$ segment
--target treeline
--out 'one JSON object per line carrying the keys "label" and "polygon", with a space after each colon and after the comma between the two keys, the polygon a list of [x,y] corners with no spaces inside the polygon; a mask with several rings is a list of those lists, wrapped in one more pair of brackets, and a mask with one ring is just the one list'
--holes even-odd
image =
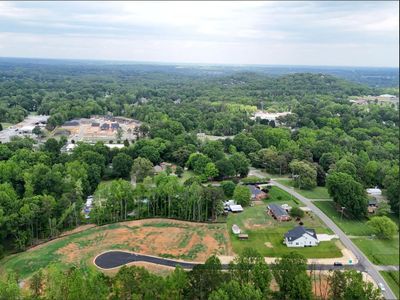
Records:
{"label": "treeline", "polygon": [[[245,115],[241,112],[232,112],[224,114],[227,106],[211,107],[206,102],[236,103],[260,106],[260,101],[282,102],[291,100],[294,96],[300,100],[306,95],[333,95],[337,97],[365,94],[375,94],[381,92],[359,84],[351,83],[329,75],[313,74],[298,74],[273,77],[255,73],[242,73],[230,75],[223,72],[218,76],[194,73],[189,70],[177,72],[174,67],[160,69],[156,66],[65,64],[39,64],[11,63],[0,66],[0,119],[4,122],[19,122],[30,112],[36,111],[42,114],[50,114],[49,130],[71,118],[86,117],[92,114],[103,114],[109,111],[116,115],[133,116],[146,121],[149,112],[165,115],[180,121],[188,131],[193,129],[221,134],[237,134],[248,122],[242,120]],[[207,116],[197,112],[207,112]],[[144,109],[141,104],[147,104]],[[186,118],[189,113],[192,118]]]}
{"label": "treeline", "polygon": [[[95,207],[91,218],[99,224],[121,221],[130,218],[161,216],[194,221],[214,221],[222,211],[222,200],[232,195],[236,184],[225,193],[222,187],[203,186],[204,182],[214,178],[230,178],[238,182],[237,177],[248,175],[249,163],[245,155],[239,152],[229,156],[224,151],[223,144],[212,142],[201,145],[195,136],[177,132],[174,126],[164,126],[158,132],[155,127],[149,132],[155,136],[164,136],[171,139],[153,138],[142,138],[132,145],[127,142],[124,148],[111,150],[102,143],[91,145],[83,143],[78,145],[71,154],[60,152],[66,141],[65,136],[58,141],[51,138],[39,147],[27,138],[17,138],[8,143],[0,145],[0,224],[2,229],[0,233],[1,252],[15,248],[21,250],[43,239],[55,237],[63,230],[77,226],[84,221],[82,211],[87,196],[93,194],[97,189]],[[163,161],[173,161],[176,165],[174,171],[170,168],[153,178],[155,172],[153,166]],[[180,177],[186,167],[193,170],[194,176],[181,183]],[[101,180],[124,179],[130,180],[131,176],[136,188],[127,180],[108,181],[98,187]],[[242,204],[248,203],[249,197],[240,197]],[[197,149],[203,151],[198,154]]]}
{"label": "treeline", "polygon": [[[362,274],[354,270],[346,271],[335,271],[329,274],[325,288],[312,279],[321,276],[321,272],[314,270],[307,274],[307,260],[301,255],[294,253],[288,254],[279,259],[272,265],[267,265],[263,257],[253,249],[246,249],[243,254],[234,259],[230,264],[227,272],[223,271],[220,260],[215,256],[210,257],[204,264],[195,266],[192,271],[186,272],[179,266],[168,275],[163,277],[150,273],[142,267],[122,267],[114,277],[110,277],[101,273],[85,267],[72,267],[66,271],[54,265],[33,275],[29,281],[25,290],[21,289],[18,284],[18,277],[12,274],[0,280],[0,298],[9,300],[32,299],[62,299],[67,300],[90,299],[116,299],[120,300],[143,299],[243,300],[280,299],[294,300],[321,299],[362,299],[377,300],[383,299],[379,290],[370,282],[364,282]],[[276,284],[271,288],[273,278]]]}

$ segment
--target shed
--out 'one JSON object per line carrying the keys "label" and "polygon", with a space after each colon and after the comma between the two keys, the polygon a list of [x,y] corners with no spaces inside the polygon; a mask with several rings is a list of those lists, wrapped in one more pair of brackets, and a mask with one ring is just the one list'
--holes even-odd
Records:
{"label": "shed", "polygon": [[240,205],[229,205],[229,210],[235,213],[236,212],[241,212],[243,211],[243,207]]}
{"label": "shed", "polygon": [[247,240],[248,238],[248,234],[240,233],[238,236],[239,239],[242,240]]}

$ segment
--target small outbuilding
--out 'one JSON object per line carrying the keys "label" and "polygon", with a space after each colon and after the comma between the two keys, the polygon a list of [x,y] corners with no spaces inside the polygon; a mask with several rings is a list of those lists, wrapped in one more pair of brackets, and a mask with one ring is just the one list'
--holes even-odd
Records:
{"label": "small outbuilding", "polygon": [[234,213],[241,212],[243,212],[243,207],[240,205],[229,205],[229,210]]}
{"label": "small outbuilding", "polygon": [[239,241],[240,240],[247,240],[248,238],[248,234],[242,233],[238,234]]}

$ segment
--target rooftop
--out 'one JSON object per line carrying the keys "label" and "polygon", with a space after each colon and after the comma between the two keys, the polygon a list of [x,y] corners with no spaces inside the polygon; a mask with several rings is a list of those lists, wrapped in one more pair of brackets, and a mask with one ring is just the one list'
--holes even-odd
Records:
{"label": "rooftop", "polygon": [[278,204],[269,204],[268,207],[276,217],[281,216],[288,216],[288,214],[282,207],[277,205]]}
{"label": "rooftop", "polygon": [[293,229],[289,230],[285,235],[285,239],[286,238],[290,241],[296,240],[301,237],[306,233],[315,238],[316,240],[317,238],[317,236],[315,230],[313,229],[306,228],[302,226],[298,226]]}

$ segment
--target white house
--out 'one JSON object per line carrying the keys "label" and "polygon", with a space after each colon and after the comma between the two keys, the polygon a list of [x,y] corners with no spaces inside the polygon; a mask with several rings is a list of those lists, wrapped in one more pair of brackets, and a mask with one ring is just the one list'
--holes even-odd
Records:
{"label": "white house", "polygon": [[382,193],[381,189],[380,189],[376,187],[375,188],[371,188],[367,189],[367,193],[371,195],[378,196],[382,195]]}
{"label": "white house", "polygon": [[293,229],[288,231],[285,235],[285,238],[284,243],[285,243],[287,247],[306,247],[317,246],[319,243],[315,230],[313,229],[304,228],[303,226],[298,226]]}

